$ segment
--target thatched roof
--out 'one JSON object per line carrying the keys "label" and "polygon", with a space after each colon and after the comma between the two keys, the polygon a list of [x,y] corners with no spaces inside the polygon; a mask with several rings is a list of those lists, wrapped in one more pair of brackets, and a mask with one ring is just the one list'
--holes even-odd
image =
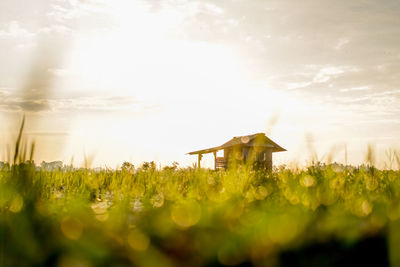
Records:
{"label": "thatched roof", "polygon": [[287,150],[283,148],[274,142],[270,139],[263,133],[258,133],[253,135],[241,136],[235,137],[230,140],[222,145],[217,147],[214,147],[196,151],[191,152],[187,153],[191,155],[196,154],[205,154],[215,152],[219,150],[239,145],[250,147],[260,147],[271,148],[273,153],[274,152],[286,151]]}

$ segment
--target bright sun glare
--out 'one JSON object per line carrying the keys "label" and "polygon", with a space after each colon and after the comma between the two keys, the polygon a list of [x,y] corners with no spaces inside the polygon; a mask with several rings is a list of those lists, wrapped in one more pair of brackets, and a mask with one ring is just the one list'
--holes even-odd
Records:
{"label": "bright sun glare", "polygon": [[[144,103],[144,106],[157,106],[162,108],[158,115],[151,117],[151,122],[136,117],[124,122],[115,117],[108,121],[103,116],[102,123],[91,123],[95,125],[87,130],[87,121],[82,117],[76,119],[71,131],[77,133],[79,137],[72,139],[69,147],[96,146],[97,158],[101,163],[102,151],[113,150],[120,146],[119,159],[137,157],[126,151],[126,145],[130,144],[133,150],[139,149],[144,151],[138,161],[152,158],[145,153],[152,151],[162,158],[156,136],[145,145],[135,143],[135,140],[143,140],[152,136],[149,132],[159,132],[165,121],[175,118],[181,122],[177,125],[173,124],[169,130],[174,132],[174,140],[179,143],[177,134],[187,132],[188,122],[194,119],[193,112],[200,113],[206,121],[200,121],[204,127],[208,117],[212,119],[218,107],[223,103],[226,107],[222,114],[228,113],[238,108],[236,104],[237,100],[248,98],[246,77],[232,49],[223,45],[175,38],[179,33],[176,27],[184,18],[184,14],[177,11],[150,11],[144,4],[122,1],[112,2],[111,10],[117,26],[106,31],[81,34],[75,41],[64,71],[77,78],[75,82],[79,87],[107,94],[134,97],[136,103]],[[113,148],[106,148],[104,143],[100,152],[96,143],[103,143],[94,141],[93,137],[105,140],[113,139]],[[105,124],[112,125],[113,134],[104,129]],[[146,128],[146,134],[136,130],[140,127]],[[140,112],[133,104],[131,112]],[[186,146],[179,151],[181,155],[188,147]],[[193,140],[202,138],[195,135]],[[187,158],[182,160],[188,162]]]}

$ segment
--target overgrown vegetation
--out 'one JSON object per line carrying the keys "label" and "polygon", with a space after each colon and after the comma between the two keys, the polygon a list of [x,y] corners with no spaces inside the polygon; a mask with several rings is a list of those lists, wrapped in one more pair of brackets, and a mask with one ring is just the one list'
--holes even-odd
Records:
{"label": "overgrown vegetation", "polygon": [[63,266],[78,264],[85,266],[133,265],[144,266],[175,266],[236,265],[245,262],[263,266],[267,262],[272,265],[279,264],[279,256],[282,251],[299,248],[308,244],[336,240],[349,244],[365,237],[386,234],[387,224],[400,218],[400,172],[392,170],[378,170],[372,167],[354,168],[332,165],[324,166],[316,165],[303,170],[282,169],[271,172],[258,172],[242,169],[223,171],[181,169],[176,166],[160,170],[149,164],[135,170],[132,165],[122,169],[97,172],[89,169],[49,171],[38,170],[30,163],[13,165],[0,171],[0,198],[1,265],[14,266],[53,264]]}

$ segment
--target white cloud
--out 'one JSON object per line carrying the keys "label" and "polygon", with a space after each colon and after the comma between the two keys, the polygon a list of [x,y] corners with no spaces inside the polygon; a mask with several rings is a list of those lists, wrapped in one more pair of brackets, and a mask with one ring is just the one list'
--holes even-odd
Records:
{"label": "white cloud", "polygon": [[159,105],[141,102],[130,96],[86,96],[64,97],[53,97],[41,98],[36,96],[30,97],[20,95],[15,90],[11,91],[3,89],[0,89],[0,111],[13,113],[17,112],[34,113],[65,113],[88,112],[114,112],[137,113],[150,112],[160,109]]}
{"label": "white cloud", "polygon": [[71,69],[59,68],[52,68],[48,69],[48,71],[49,72],[54,75],[58,77],[62,77],[73,74],[73,71],[69,70]]}
{"label": "white cloud", "polygon": [[21,26],[19,22],[17,21],[11,21],[6,25],[5,29],[1,30],[0,28],[0,38],[12,38],[25,39],[32,38],[36,35],[34,33],[30,32]]}
{"label": "white cloud", "polygon": [[345,92],[360,91],[364,91],[372,89],[369,87],[371,86],[361,86],[359,87],[354,87],[350,88],[340,89],[340,92]]}
{"label": "white cloud", "polygon": [[59,34],[68,34],[72,32],[72,28],[71,30],[69,27],[62,25],[51,25],[49,26],[43,27],[39,29],[39,33],[48,34],[54,33]]}
{"label": "white cloud", "polygon": [[346,47],[346,45],[350,43],[350,39],[348,38],[342,38],[344,37],[340,38],[339,39],[334,47],[337,50],[344,49],[342,48]]}

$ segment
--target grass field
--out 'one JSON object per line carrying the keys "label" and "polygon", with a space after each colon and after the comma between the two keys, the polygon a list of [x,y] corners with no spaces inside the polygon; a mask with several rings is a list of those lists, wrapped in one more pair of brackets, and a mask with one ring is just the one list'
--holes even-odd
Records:
{"label": "grass field", "polygon": [[[289,266],[294,257],[298,266],[334,266],[339,264],[338,260],[359,257],[369,263],[376,259],[383,267],[390,260],[395,263],[398,246],[396,222],[400,216],[400,171],[382,170],[366,166],[357,168],[332,165],[314,165],[302,170],[276,169],[271,172],[255,171],[244,168],[225,171],[216,171],[172,166],[160,170],[150,163],[135,169],[95,171],[88,169],[50,171],[38,170],[31,164],[16,164],[0,170],[0,206],[1,266],[38,266],[42,265],[73,266],[214,266],[222,265]],[[367,248],[360,257],[357,247],[366,240]]]}

